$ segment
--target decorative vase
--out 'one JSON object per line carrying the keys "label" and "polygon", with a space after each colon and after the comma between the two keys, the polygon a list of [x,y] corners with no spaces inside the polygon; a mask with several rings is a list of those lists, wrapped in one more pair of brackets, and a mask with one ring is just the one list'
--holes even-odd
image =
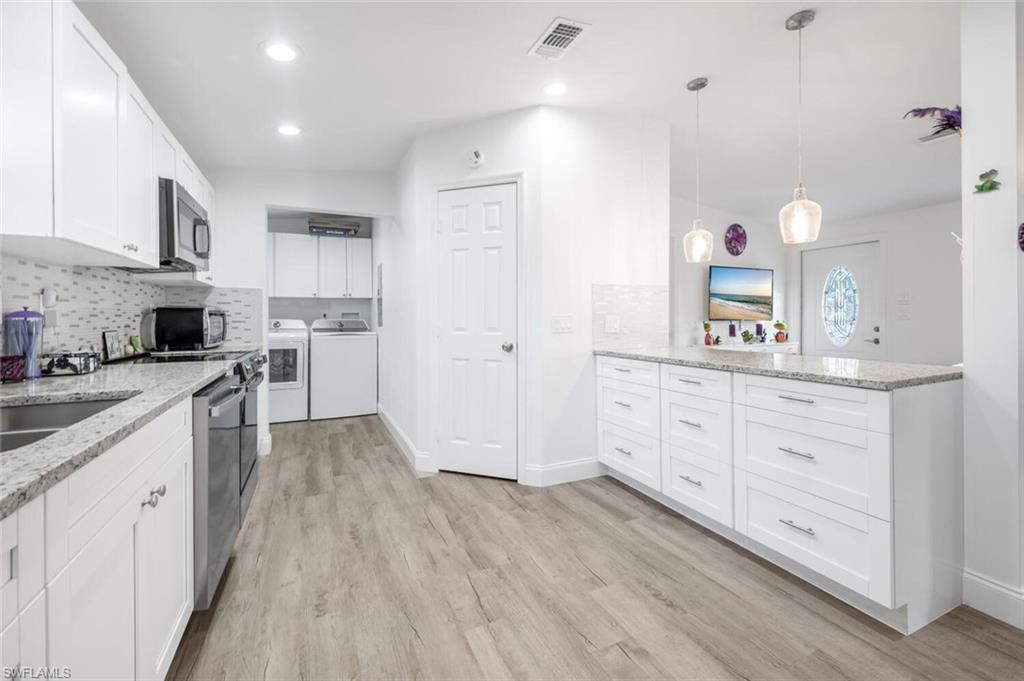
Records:
{"label": "decorative vase", "polygon": [[713,337],[710,333],[706,333],[704,340],[704,344],[708,346],[709,346],[713,345],[714,341]]}

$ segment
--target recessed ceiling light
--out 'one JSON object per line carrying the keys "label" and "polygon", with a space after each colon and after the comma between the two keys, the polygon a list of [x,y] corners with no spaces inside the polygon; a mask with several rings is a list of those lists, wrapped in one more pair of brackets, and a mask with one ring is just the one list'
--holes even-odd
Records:
{"label": "recessed ceiling light", "polygon": [[544,93],[549,96],[559,96],[564,94],[567,90],[567,86],[562,81],[554,81],[545,86]]}
{"label": "recessed ceiling light", "polygon": [[270,59],[280,62],[290,62],[296,59],[298,55],[298,50],[294,47],[282,42],[271,42],[262,44],[263,51]]}
{"label": "recessed ceiling light", "polygon": [[285,123],[278,126],[277,130],[281,135],[288,136],[296,136],[301,133],[301,129],[294,125]]}

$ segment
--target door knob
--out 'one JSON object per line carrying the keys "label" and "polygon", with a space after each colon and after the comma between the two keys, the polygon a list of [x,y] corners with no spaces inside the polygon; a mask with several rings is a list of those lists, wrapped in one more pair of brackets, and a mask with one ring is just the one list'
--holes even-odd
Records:
{"label": "door knob", "polygon": [[513,343],[506,341],[501,346],[501,348],[504,352],[509,353],[514,349]]}

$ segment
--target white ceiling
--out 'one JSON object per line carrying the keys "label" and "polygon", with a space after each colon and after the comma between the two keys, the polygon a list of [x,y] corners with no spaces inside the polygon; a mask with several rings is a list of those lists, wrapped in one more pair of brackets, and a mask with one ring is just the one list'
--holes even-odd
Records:
{"label": "white ceiling", "polygon": [[[542,103],[642,112],[669,119],[672,126],[672,194],[693,198],[693,97],[683,86],[694,76],[705,75],[712,81],[702,97],[705,202],[745,216],[772,221],[795,184],[796,36],[783,28],[785,17],[807,5],[794,3],[521,3],[89,2],[82,8],[119,54],[163,118],[201,166],[317,170],[386,170],[394,167],[415,134],[467,120]],[[959,101],[959,9],[957,3],[849,3],[818,3],[818,19],[805,33],[805,178],[811,197],[823,204],[826,220],[916,206],[959,198],[959,145],[956,137],[924,145],[915,140],[928,131],[928,122],[900,119],[911,106],[953,105]],[[526,56],[527,49],[554,17],[562,15],[594,24],[561,61]],[[303,57],[291,64],[270,63],[257,49],[267,39],[285,39],[301,46]],[[570,90],[560,98],[545,98],[542,86],[554,79],[564,80]],[[299,138],[283,138],[274,129],[284,119],[303,127]]]}

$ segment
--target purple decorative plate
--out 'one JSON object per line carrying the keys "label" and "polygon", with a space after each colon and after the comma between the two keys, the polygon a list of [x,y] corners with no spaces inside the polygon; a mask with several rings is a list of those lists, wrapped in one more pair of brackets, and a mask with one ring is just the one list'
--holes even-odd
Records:
{"label": "purple decorative plate", "polygon": [[738,224],[731,224],[728,228],[725,234],[725,245],[728,252],[734,256],[738,256],[744,251],[747,244],[747,236],[743,227]]}

